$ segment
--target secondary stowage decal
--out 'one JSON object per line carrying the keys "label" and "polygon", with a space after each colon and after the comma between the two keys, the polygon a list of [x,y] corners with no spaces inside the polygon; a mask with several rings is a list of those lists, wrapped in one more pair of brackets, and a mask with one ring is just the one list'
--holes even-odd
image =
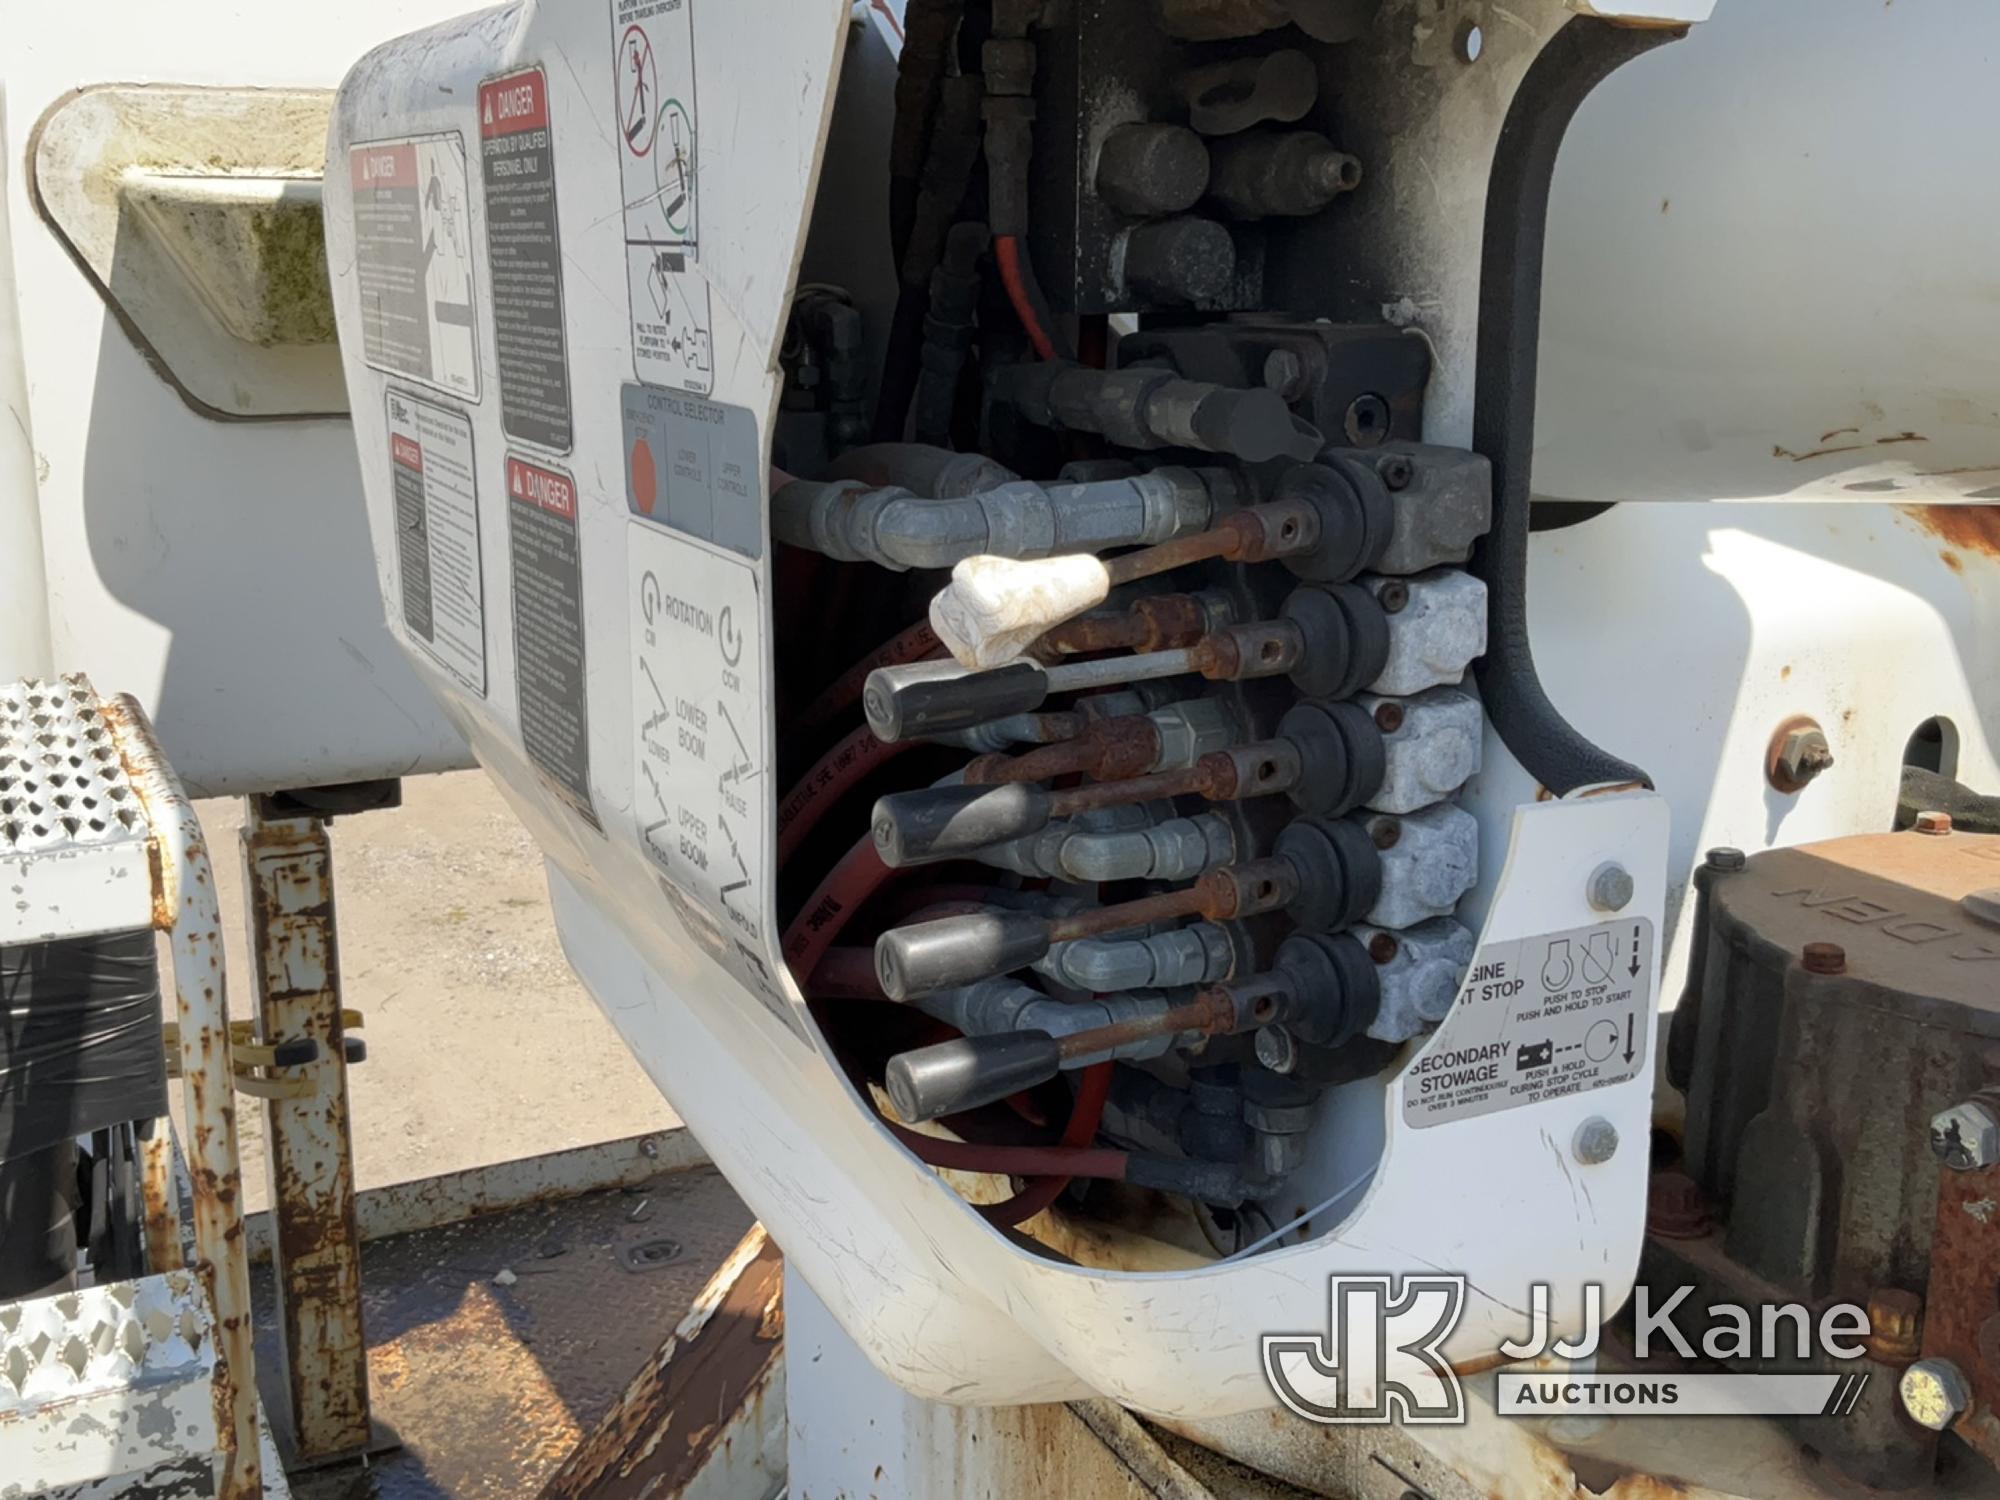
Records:
{"label": "secondary stowage decal", "polygon": [[618,135],[634,373],[640,380],[707,394],[714,376],[709,287],[698,269],[699,139],[691,0],[610,0],[615,78],[615,128]]}
{"label": "secondary stowage decal", "polygon": [[766,821],[772,800],[763,735],[764,702],[762,616],[757,568],[734,554],[636,518],[627,525],[632,655],[633,805],[637,839],[662,876],[663,888],[693,935],[803,1040],[810,1037],[769,967],[772,947],[763,924],[769,889],[765,850]]}
{"label": "secondary stowage decal", "polygon": [[478,96],[486,228],[496,366],[503,429],[510,438],[564,453],[572,446],[572,419],[549,91],[541,68],[528,68],[482,82]]}
{"label": "secondary stowage decal", "polygon": [[569,472],[509,454],[505,461],[518,715],[525,752],[587,820],[598,826],[591,795],[581,568],[576,487]]}
{"label": "secondary stowage decal", "polygon": [[362,324],[363,360],[380,371],[406,376],[474,403],[480,395],[469,193],[464,145],[457,132],[356,145],[350,149],[355,268]]}
{"label": "secondary stowage decal", "polygon": [[486,690],[485,615],[472,426],[465,413],[392,387],[385,395],[397,540],[396,559],[402,622],[414,639],[452,676],[482,698]]}
{"label": "secondary stowage decal", "polygon": [[1652,1028],[1653,923],[1643,917],[1493,943],[1480,948],[1453,1009],[1427,1047],[1402,1076],[1404,1120],[1414,1128],[1431,1126],[1611,1086],[1631,1079],[1646,1068]]}

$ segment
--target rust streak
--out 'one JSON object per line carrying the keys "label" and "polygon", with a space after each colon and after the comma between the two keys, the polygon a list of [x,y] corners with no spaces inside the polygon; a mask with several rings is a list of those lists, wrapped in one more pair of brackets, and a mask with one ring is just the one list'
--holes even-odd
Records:
{"label": "rust streak", "polygon": [[[1992,505],[1906,505],[1897,507],[1924,529],[1959,551],[1982,553],[1990,557],[2000,557],[2000,504]],[[1945,560],[1957,570],[1962,570],[1948,555]]]}

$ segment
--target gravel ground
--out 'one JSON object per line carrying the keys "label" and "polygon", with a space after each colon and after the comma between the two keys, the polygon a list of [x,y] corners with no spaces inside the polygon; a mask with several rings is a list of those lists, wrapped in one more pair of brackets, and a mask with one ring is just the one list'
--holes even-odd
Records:
{"label": "gravel ground", "polygon": [[[350,1072],[357,1180],[363,1188],[665,1128],[677,1119],[570,971],[553,929],[540,854],[482,772],[408,779],[402,808],[339,819],[333,825],[340,951],[346,1005],[364,1011],[368,1058]],[[240,858],[241,801],[218,799],[197,804],[216,866],[226,928],[232,1014],[252,1015]],[[268,1200],[260,1105],[246,1098],[241,1113],[247,1206],[254,1211]]]}

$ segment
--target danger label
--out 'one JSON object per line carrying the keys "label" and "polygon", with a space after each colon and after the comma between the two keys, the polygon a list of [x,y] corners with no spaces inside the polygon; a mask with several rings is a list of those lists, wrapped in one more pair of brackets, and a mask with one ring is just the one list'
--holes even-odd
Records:
{"label": "danger label", "polygon": [[699,160],[691,0],[610,0],[615,74],[614,120],[619,140],[634,372],[639,380],[706,394],[714,384],[709,287],[699,271]]}
{"label": "danger label", "polygon": [[572,419],[549,96],[543,70],[532,68],[482,82],[478,98],[493,325],[503,430],[514,439],[564,453],[572,446]]}
{"label": "danger label", "polygon": [[585,650],[576,486],[568,473],[509,455],[505,465],[512,586],[511,610],[516,662],[517,705],[523,746],[530,759],[593,826],[600,826],[591,799]]}
{"label": "danger label", "polygon": [[406,376],[472,402],[479,400],[479,366],[474,308],[474,283],[466,165],[462,138],[455,133],[354,146],[350,152],[356,274],[361,310],[364,361],[381,371]]}
{"label": "danger label", "polygon": [[1490,944],[1478,952],[1450,1015],[1401,1078],[1405,1123],[1421,1128],[1586,1092],[1627,1081],[1645,1069],[1652,1028],[1653,926],[1649,919],[1598,925]]}
{"label": "danger label", "polygon": [[393,498],[397,531],[396,565],[402,624],[435,661],[468,689],[483,697],[486,690],[483,583],[471,421],[463,413],[392,388],[386,395]]}

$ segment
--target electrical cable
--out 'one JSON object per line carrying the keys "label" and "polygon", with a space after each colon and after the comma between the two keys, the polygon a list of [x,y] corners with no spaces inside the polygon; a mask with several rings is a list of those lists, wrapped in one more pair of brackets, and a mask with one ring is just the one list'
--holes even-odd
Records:
{"label": "electrical cable", "polygon": [[1323,1202],[1274,1229],[1268,1234],[1226,1257],[1227,1261],[1242,1259],[1272,1244],[1294,1229],[1306,1223],[1373,1181],[1377,1168],[1372,1166]]}
{"label": "electrical cable", "polygon": [[1032,288],[1032,273],[1028,266],[1019,240],[1014,235],[995,236],[992,245],[1004,288],[1038,357],[1044,361],[1058,358],[1058,351],[1037,303],[1036,288]]}

